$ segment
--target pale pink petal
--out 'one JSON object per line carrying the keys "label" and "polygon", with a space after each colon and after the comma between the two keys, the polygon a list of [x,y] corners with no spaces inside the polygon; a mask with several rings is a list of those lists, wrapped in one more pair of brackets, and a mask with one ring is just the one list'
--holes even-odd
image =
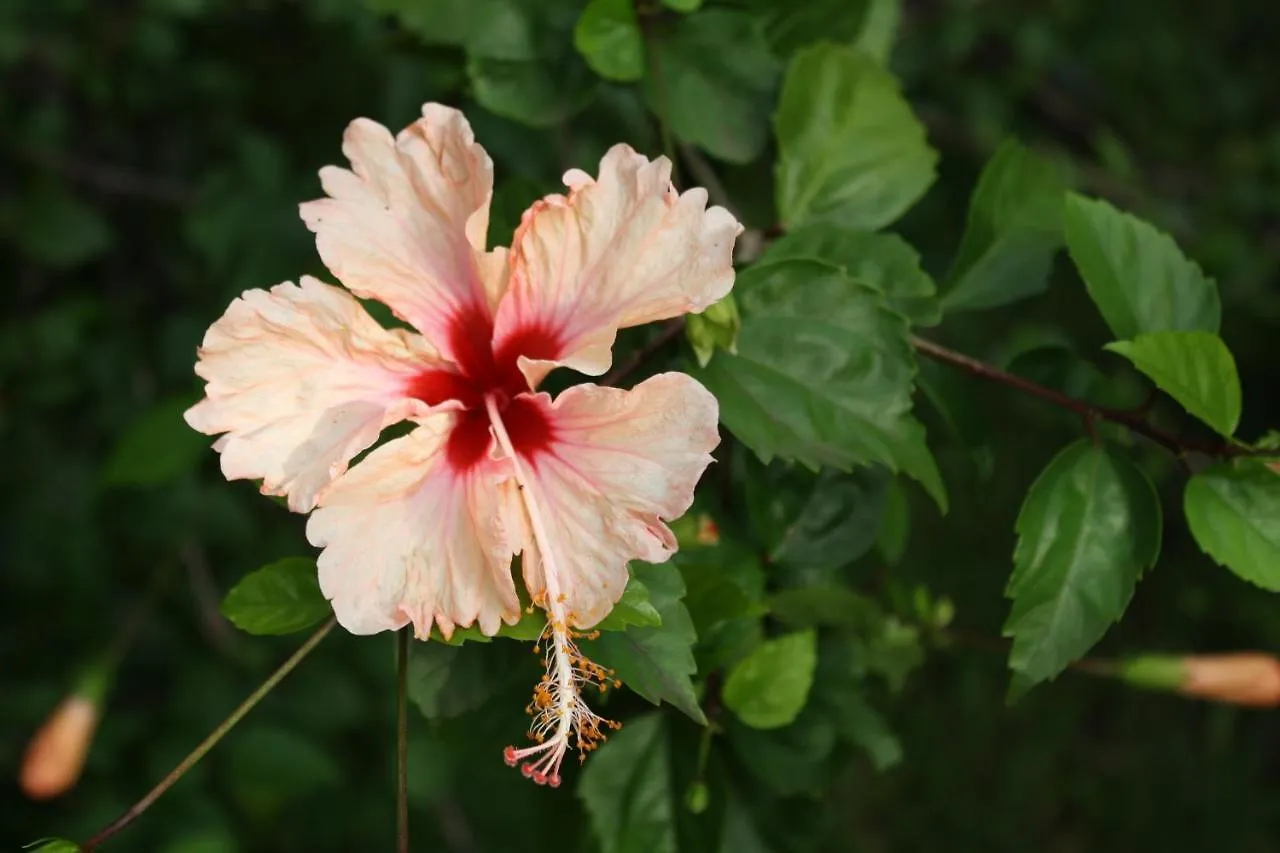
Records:
{"label": "pale pink petal", "polygon": [[499,307],[495,338],[499,346],[537,330],[556,339],[557,354],[531,353],[522,365],[534,385],[557,363],[594,375],[605,373],[611,362],[611,347],[618,329],[702,310],[727,294],[733,283],[733,245],[743,227],[723,207],[706,208],[707,192],[699,187],[679,194],[670,183],[670,162],[663,156],[652,162],[625,145],[616,145],[602,158],[598,182],[576,169],[563,176],[570,196],[547,196],[527,211],[516,234],[512,250],[510,291]]}
{"label": "pale pink petal", "polygon": [[330,487],[308,521],[307,534],[311,543],[324,549],[318,560],[320,588],[332,602],[339,624],[354,634],[369,634],[413,624],[418,637],[426,638],[434,622],[447,639],[457,626],[477,624],[486,635],[494,635],[504,621],[512,624],[520,619],[520,606],[509,567],[523,533],[518,493],[508,460],[485,459],[460,473],[448,463],[447,441],[457,415],[446,412],[428,416],[414,432],[377,448]]}
{"label": "pale pink petal", "polygon": [[222,470],[228,479],[262,479],[262,493],[287,496],[290,508],[303,513],[313,507],[320,491],[345,470],[350,459],[375,442],[384,427],[427,409],[424,403],[406,396],[406,387],[424,368],[443,364],[423,339],[406,331],[385,331],[346,291],[305,276],[299,286],[287,282],[269,290],[247,290],[207,332],[199,351],[195,372],[206,381],[206,397],[186,412],[187,423],[210,436],[225,433],[213,446],[221,453]]}
{"label": "pale pink petal", "polygon": [[461,112],[438,104],[426,104],[421,118],[394,137],[385,127],[365,118],[353,121],[345,131],[343,149],[352,166],[351,171],[332,166],[320,170],[322,185],[329,198],[304,203],[299,210],[308,227],[316,234],[317,248],[324,262],[343,284],[359,296],[383,301],[402,319],[416,327],[449,358],[458,361],[451,338],[451,320],[462,313],[490,318],[506,281],[505,250],[484,253],[492,186],[492,164]]}
{"label": "pale pink petal", "polygon": [[[535,396],[552,427],[550,446],[521,461],[526,500],[532,524],[522,557],[525,582],[532,595],[546,594],[553,605],[562,601],[571,623],[585,629],[604,617],[621,595],[628,579],[627,561],[665,562],[677,548],[675,538],[664,522],[681,516],[691,505],[695,486],[719,441],[717,401],[701,384],[684,374],[668,373],[653,377],[629,391],[592,385],[574,386],[552,403],[546,395]],[[538,542],[540,526],[547,541]]]}

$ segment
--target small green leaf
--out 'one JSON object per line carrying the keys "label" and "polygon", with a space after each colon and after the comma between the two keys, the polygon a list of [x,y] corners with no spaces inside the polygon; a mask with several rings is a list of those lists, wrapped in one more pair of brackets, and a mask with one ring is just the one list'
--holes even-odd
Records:
{"label": "small green leaf", "polygon": [[795,720],[805,705],[813,682],[817,659],[816,634],[812,629],[786,635],[766,641],[729,671],[721,694],[725,705],[749,726],[759,729],[772,729],[786,726]]}
{"label": "small green leaf", "polygon": [[293,557],[276,561],[246,575],[228,593],[221,606],[221,613],[240,629],[254,635],[282,635],[304,630],[332,614],[332,609],[319,588],[315,560],[311,558]]}
{"label": "small green leaf", "polygon": [[1219,564],[1228,568],[1242,578],[1268,591],[1280,591],[1280,475],[1262,463],[1250,461],[1212,467],[1197,474],[1187,484],[1184,495],[1184,509],[1190,530],[1201,549]]}
{"label": "small green leaf", "polygon": [[1192,261],[1186,258],[1171,237],[1136,217],[1120,211],[1107,202],[1069,193],[1065,211],[1065,232],[1068,249],[1091,297],[1117,339],[1128,340],[1144,333],[1168,331],[1198,331],[1218,333],[1221,309],[1217,285]]}
{"label": "small green leaf", "polygon": [[1017,520],[1018,542],[1006,594],[1013,602],[1003,633],[1014,640],[1008,663],[1015,674],[1015,692],[1056,676],[1072,661],[1084,655],[1122,615],[1143,572],[1154,565],[1160,546],[1162,523],[1158,498],[1148,478],[1118,451],[1081,440],[1057,454],[1030,489]]}
{"label": "small green leaf", "polygon": [[703,367],[710,361],[716,349],[722,349],[732,353],[736,352],[736,343],[741,324],[741,319],[734,296],[730,294],[708,307],[704,312],[687,315],[685,323],[686,337],[694,351],[699,365]]}
{"label": "small green leaf", "polygon": [[594,627],[599,631],[619,631],[631,626],[647,627],[661,625],[662,621],[661,615],[652,603],[648,588],[634,576],[634,569],[622,596],[605,618]]}
{"label": "small green leaf", "polygon": [[698,10],[702,5],[703,0],[662,0],[662,5],[673,10],[684,13],[690,13]]}
{"label": "small green leaf", "polygon": [[632,625],[624,630],[604,633],[596,640],[583,640],[582,645],[588,656],[613,669],[618,677],[635,692],[656,705],[668,701],[700,724],[707,723],[690,678],[697,668],[692,648],[697,639],[689,614],[681,600],[686,591],[679,569],[672,563],[653,565],[638,563],[633,566],[636,575],[648,590],[651,603],[662,619],[659,626]]}
{"label": "small green leaf", "polygon": [[792,231],[771,244],[759,259],[758,263],[805,258],[822,261],[842,268],[850,278],[873,287],[883,293],[888,306],[908,319],[913,325],[932,326],[941,321],[941,311],[933,279],[920,267],[920,256],[905,240],[894,234],[850,230],[831,223],[815,223]]}
{"label": "small green leaf", "polygon": [[776,173],[778,214],[786,231],[814,221],[832,221],[852,230],[876,230],[896,220],[923,195],[935,178],[936,152],[927,145],[924,128],[900,93],[896,79],[869,56],[849,45],[819,44],[797,52],[786,75],[774,123],[779,149]]}
{"label": "small green leaf", "polygon": [[633,0],[590,0],[578,21],[574,31],[574,45],[592,69],[606,79],[623,82],[637,81],[645,75],[645,48]]}
{"label": "small green leaf", "polygon": [[882,65],[888,64],[902,18],[901,0],[869,0],[855,44]]}
{"label": "small green leaf", "polygon": [[739,275],[735,290],[743,316],[737,355],[722,354],[697,374],[720,401],[722,422],[765,462],[775,457],[796,461],[815,469],[823,465],[844,469],[876,463],[917,478],[945,511],[946,497],[939,472],[925,442],[924,429],[911,415],[915,364],[905,319],[886,307],[878,291],[849,279],[840,269],[814,260],[786,260],[752,267]]}
{"label": "small green leaf", "polygon": [[705,9],[676,21],[673,31],[658,36],[652,46],[654,71],[645,77],[644,92],[651,109],[659,116],[666,116],[674,135],[705,150],[715,157],[733,163],[750,163],[764,150],[768,140],[768,122],[780,70],[777,60],[771,55],[754,20],[743,12],[725,9]]}
{"label": "small green leaf", "polygon": [[78,853],[82,849],[75,843],[64,839],[54,838],[43,838],[25,845],[22,849],[33,851],[33,853]]}
{"label": "small green leaf", "polygon": [[966,230],[942,298],[944,311],[992,309],[1044,291],[1052,260],[1063,241],[1063,213],[1066,185],[1055,167],[1012,139],[1003,144],[984,168],[970,201]]}
{"label": "small green leaf", "polygon": [[1222,436],[1230,438],[1238,425],[1242,407],[1242,392],[1234,358],[1226,345],[1217,334],[1201,331],[1167,331],[1140,335],[1133,340],[1110,343],[1106,348],[1123,356],[1194,416],[1210,426]]}
{"label": "small green leaf", "polygon": [[577,790],[588,814],[602,853],[678,853],[667,731],[661,714],[650,713],[628,721],[624,728],[612,735],[584,767]]}
{"label": "small green leaf", "polygon": [[183,420],[183,414],[190,405],[190,400],[184,398],[168,400],[157,404],[130,425],[118,440],[103,469],[102,476],[104,484],[112,486],[154,486],[167,484],[194,470],[209,447],[209,440],[189,427]]}
{"label": "small green leaf", "polygon": [[880,625],[884,613],[876,601],[844,586],[811,586],[782,590],[774,594],[768,601],[768,608],[772,615],[782,623],[799,627],[820,626],[840,626],[866,628]]}

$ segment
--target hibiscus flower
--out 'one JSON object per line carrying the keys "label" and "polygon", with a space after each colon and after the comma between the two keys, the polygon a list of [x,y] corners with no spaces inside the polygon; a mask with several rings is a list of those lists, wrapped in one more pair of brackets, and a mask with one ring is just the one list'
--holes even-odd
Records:
{"label": "hibiscus flower", "polygon": [[[476,624],[488,636],[522,617],[511,562],[520,553],[523,581],[533,601],[547,612],[546,674],[534,694],[533,748],[507,751],[506,758],[540,783],[559,784],[559,766],[571,739],[585,752],[602,739],[601,721],[580,699],[584,685],[608,681],[608,674],[579,654],[573,640],[607,614],[625,590],[628,560],[663,562],[677,549],[667,521],[684,514],[718,440],[716,400],[701,384],[681,373],[659,374],[628,391],[582,383],[553,398],[536,387],[558,365],[596,376],[608,370],[617,330],[705,309],[733,286],[732,251],[742,226],[701,189],[676,192],[665,157],[651,161],[625,145],[614,146],[602,159],[597,180],[576,168],[563,176],[570,193],[544,197],[525,212],[510,249],[485,249],[493,166],[460,111],[428,103],[421,118],[397,135],[365,118],[348,125],[342,148],[352,168],[325,167],[319,174],[327,197],[300,206],[324,262],[346,290],[310,278],[244,293],[205,334],[195,371],[206,381],[206,397],[186,413],[191,427],[214,436],[225,476],[260,480],[263,493],[285,497],[293,511],[308,512],[307,538],[319,548],[319,583],[343,628],[359,635],[412,627],[419,639]],[[382,328],[355,297],[378,300],[418,332]],[[377,447],[348,470],[351,460],[377,442],[383,429],[407,419],[414,429]]]}

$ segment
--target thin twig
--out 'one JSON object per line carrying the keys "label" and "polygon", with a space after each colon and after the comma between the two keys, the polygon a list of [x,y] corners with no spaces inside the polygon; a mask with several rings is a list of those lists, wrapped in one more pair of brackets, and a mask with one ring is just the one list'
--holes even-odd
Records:
{"label": "thin twig", "polygon": [[666,322],[660,333],[651,340],[634,351],[626,358],[621,361],[599,384],[606,386],[616,386],[631,373],[656,352],[664,347],[680,335],[684,328],[683,318],[677,318]]}
{"label": "thin twig", "polygon": [[1087,422],[1099,419],[1118,424],[1164,447],[1179,457],[1189,452],[1196,452],[1215,457],[1268,456],[1276,455],[1274,451],[1263,452],[1221,441],[1209,443],[1190,439],[1164,430],[1150,423],[1147,416],[1147,406],[1141,406],[1137,409],[1121,409],[1096,405],[1068,396],[1057,391],[919,337],[912,337],[912,343],[918,352],[937,361],[962,370],[974,376],[998,383],[1017,390],[1078,414]]}
{"label": "thin twig", "polygon": [[409,644],[412,628],[406,626],[398,632],[397,673],[397,853],[409,853],[408,766],[407,708],[407,675],[409,651]]}
{"label": "thin twig", "polygon": [[247,698],[176,767],[156,786],[123,814],[81,845],[82,853],[92,853],[97,847],[124,828],[144,812],[198,762],[263,698],[311,652],[336,624],[336,620],[332,617],[319,629]]}

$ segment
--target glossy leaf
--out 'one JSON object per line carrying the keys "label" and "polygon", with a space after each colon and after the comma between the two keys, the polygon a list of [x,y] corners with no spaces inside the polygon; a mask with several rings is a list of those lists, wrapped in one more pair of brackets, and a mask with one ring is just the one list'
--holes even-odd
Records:
{"label": "glossy leaf", "polygon": [[650,713],[629,721],[623,729],[613,734],[586,765],[577,790],[589,816],[602,853],[677,853],[668,740],[664,721],[658,713]]}
{"label": "glossy leaf", "polygon": [[1064,222],[1068,249],[1090,295],[1116,338],[1127,340],[1144,333],[1171,331],[1218,331],[1221,309],[1217,285],[1201,271],[1196,263],[1186,258],[1171,237],[1129,213],[1121,212],[1106,201],[1089,199],[1071,192],[1067,199]]}
{"label": "glossy leaf", "polygon": [[225,597],[221,609],[222,614],[240,629],[254,635],[280,635],[302,631],[332,614],[332,608],[320,590],[314,558],[292,557],[274,562],[244,576]]}
{"label": "glossy leaf", "polygon": [[726,706],[748,725],[758,729],[780,728],[794,721],[805,705],[813,682],[817,658],[816,634],[812,629],[786,635],[766,641],[729,671],[722,690],[722,698]]}
{"label": "glossy leaf", "polygon": [[841,267],[851,278],[874,287],[884,294],[887,305],[905,317],[914,325],[927,326],[936,325],[941,319],[941,310],[933,280],[920,266],[920,255],[905,240],[894,234],[852,230],[830,223],[815,223],[795,230],[774,241],[759,259],[758,263],[808,258]]}
{"label": "glossy leaf", "polygon": [[833,222],[850,229],[876,230],[896,220],[923,195],[935,178],[936,153],[926,142],[924,128],[900,93],[896,79],[869,56],[850,46],[819,44],[797,52],[786,75],[774,123],[780,151],[776,170],[778,215],[787,231],[815,221]]}
{"label": "glossy leaf", "polygon": [[1184,509],[1191,532],[1200,548],[1217,562],[1247,581],[1270,591],[1280,591],[1280,474],[1261,463],[1243,462],[1234,465],[1218,465],[1198,473],[1188,482],[1184,495]]}
{"label": "glossy leaf", "polygon": [[1110,343],[1106,348],[1123,356],[1194,416],[1210,426],[1224,437],[1232,437],[1238,425],[1242,407],[1242,392],[1234,358],[1222,339],[1213,333],[1200,331],[1176,332],[1144,333],[1133,340]]}
{"label": "glossy leaf", "polygon": [[1014,140],[1005,141],[985,167],[970,200],[966,230],[944,290],[942,304],[945,311],[992,309],[1044,291],[1052,260],[1063,241],[1063,213],[1066,185],[1055,167]]}
{"label": "glossy leaf", "polygon": [[1017,521],[1018,542],[1014,556],[1014,568],[1005,593],[1013,603],[1003,634],[1014,639],[1008,663],[1015,673],[1015,691],[1056,676],[1071,662],[1085,654],[1122,615],[1143,572],[1154,565],[1161,543],[1161,513],[1156,493],[1146,476],[1118,451],[1081,440],[1057,454],[1030,489]]}
{"label": "glossy leaf", "polygon": [[685,593],[685,586],[679,570],[671,563],[658,565],[634,564],[635,574],[648,589],[651,603],[662,619],[659,626],[631,626],[622,631],[603,633],[594,641],[583,640],[583,651],[599,663],[614,670],[617,677],[635,692],[655,704],[666,702],[674,705],[697,722],[705,724],[706,719],[698,702],[691,678],[697,669],[693,653],[693,646],[697,638],[690,616],[681,600]]}
{"label": "glossy leaf", "polygon": [[910,415],[915,364],[904,318],[885,307],[878,291],[849,279],[840,269],[814,261],[790,260],[752,267],[739,275],[735,290],[743,316],[737,355],[722,354],[697,374],[719,399],[723,424],[765,461],[778,457],[816,468],[823,465],[844,469],[876,463],[916,478],[944,509],[946,498],[941,479],[925,441],[924,428]]}
{"label": "glossy leaf", "polygon": [[770,53],[754,20],[743,12],[725,9],[704,9],[676,21],[673,29],[658,36],[653,43],[653,71],[645,79],[645,95],[654,113],[666,116],[675,135],[720,159],[734,163],[746,163],[756,158],[767,144],[769,118],[781,68]]}
{"label": "glossy leaf", "polygon": [[645,71],[645,44],[640,30],[633,0],[591,0],[583,11],[574,30],[574,45],[592,69],[606,79],[625,82],[642,79]]}

